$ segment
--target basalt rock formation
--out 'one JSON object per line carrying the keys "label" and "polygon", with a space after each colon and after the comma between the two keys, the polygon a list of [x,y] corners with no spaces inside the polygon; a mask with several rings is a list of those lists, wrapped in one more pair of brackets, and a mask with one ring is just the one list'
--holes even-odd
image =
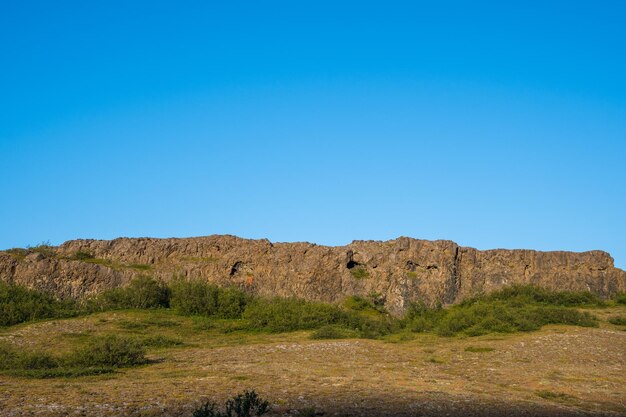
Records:
{"label": "basalt rock formation", "polygon": [[99,240],[74,240],[46,250],[0,251],[0,280],[49,291],[63,297],[84,297],[125,284],[138,274],[147,274],[167,281],[177,277],[203,279],[221,286],[235,286],[263,296],[299,297],[310,300],[337,302],[350,295],[375,296],[394,314],[401,314],[410,301],[447,304],[455,303],[472,294],[491,291],[507,284],[530,283],[553,289],[570,290],[589,290],[605,298],[618,291],[626,291],[626,272],[614,267],[612,257],[603,251],[574,252],[543,252],[528,250],[479,250],[460,246],[451,241],[426,241],[403,237],[389,241],[357,241],[345,246],[331,247],[305,243],[272,243],[267,240],[251,240],[230,236],[210,236],[184,239],[120,238],[109,241]]}

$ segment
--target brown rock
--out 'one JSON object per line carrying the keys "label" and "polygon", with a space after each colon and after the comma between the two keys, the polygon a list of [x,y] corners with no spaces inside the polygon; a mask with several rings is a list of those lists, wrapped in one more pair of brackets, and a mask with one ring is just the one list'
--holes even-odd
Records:
{"label": "brown rock", "polygon": [[[350,295],[376,295],[393,314],[401,314],[410,301],[450,304],[481,291],[487,292],[511,283],[531,283],[554,289],[589,290],[604,297],[626,289],[626,272],[614,267],[612,258],[606,252],[542,252],[527,250],[493,250],[483,251],[462,247],[451,241],[426,241],[403,237],[389,241],[356,241],[346,246],[330,247],[306,243],[272,243],[267,240],[251,240],[230,236],[210,236],[184,239],[120,238],[111,241],[95,240],[75,240],[66,242],[55,249],[56,256],[46,256],[36,253],[21,257],[0,251],[0,280],[17,283],[53,292],[60,296],[83,297],[126,283],[138,274],[149,274],[167,281],[176,276],[204,279],[222,286],[233,285],[264,296],[300,297],[310,300],[337,302]],[[79,251],[93,255],[96,263],[70,259]]]}

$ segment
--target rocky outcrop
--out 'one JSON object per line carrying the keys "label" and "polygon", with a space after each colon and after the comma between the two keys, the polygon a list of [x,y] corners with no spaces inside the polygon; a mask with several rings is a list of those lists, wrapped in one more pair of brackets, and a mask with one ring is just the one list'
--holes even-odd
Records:
{"label": "rocky outcrop", "polygon": [[[617,291],[626,291],[626,272],[614,267],[611,256],[603,251],[577,252],[542,252],[527,250],[495,250],[481,251],[460,246],[450,241],[426,241],[403,237],[389,241],[357,241],[345,246],[331,247],[305,243],[272,243],[267,240],[251,240],[230,236],[209,236],[183,239],[123,238],[108,241],[100,240],[77,240],[69,241],[43,254],[31,251],[18,253],[0,252],[0,280],[17,283],[49,291],[64,297],[84,297],[112,287],[123,285],[139,274],[148,274],[167,281],[177,276],[202,279],[224,286],[233,285],[263,296],[292,296],[327,302],[337,302],[350,295],[373,296],[383,301],[389,311],[400,315],[410,301],[421,300],[428,304],[457,302],[470,295],[490,291],[511,283],[531,283],[554,289],[589,290],[606,298]],[[88,255],[94,258],[78,260]]]}

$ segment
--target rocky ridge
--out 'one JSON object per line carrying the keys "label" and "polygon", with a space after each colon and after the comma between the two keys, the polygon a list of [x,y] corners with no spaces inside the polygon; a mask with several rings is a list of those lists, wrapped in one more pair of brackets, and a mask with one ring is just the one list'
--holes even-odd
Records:
{"label": "rocky ridge", "polygon": [[352,294],[378,298],[393,314],[401,314],[410,301],[448,304],[455,303],[472,294],[491,291],[510,283],[530,283],[553,289],[589,290],[605,298],[618,291],[626,291],[626,272],[615,267],[610,254],[600,251],[581,252],[544,252],[529,250],[480,250],[461,246],[451,241],[428,241],[403,237],[388,241],[355,241],[348,245],[332,247],[306,243],[273,243],[268,240],[253,240],[224,235],[206,237],[158,239],[154,238],[120,238],[112,240],[71,240],[44,252],[30,251],[0,251],[0,280],[49,291],[63,297],[84,297],[128,283],[135,275],[146,274],[168,281],[176,277],[204,279],[222,286],[233,285],[263,296],[297,297],[326,302],[337,302]]}

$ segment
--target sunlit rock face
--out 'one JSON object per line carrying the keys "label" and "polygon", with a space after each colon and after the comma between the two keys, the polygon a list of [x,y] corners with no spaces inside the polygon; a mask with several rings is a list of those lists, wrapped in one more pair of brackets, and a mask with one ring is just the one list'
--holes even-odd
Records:
{"label": "sunlit rock face", "polygon": [[488,292],[513,283],[530,283],[554,289],[589,290],[605,298],[618,291],[626,291],[626,272],[615,268],[611,256],[603,251],[574,252],[543,252],[528,250],[479,250],[460,246],[450,241],[427,241],[403,237],[388,241],[355,241],[349,245],[333,247],[304,243],[272,243],[267,240],[251,240],[230,236],[214,236],[176,239],[120,238],[112,240],[72,240],[52,249],[47,253],[20,253],[0,252],[0,280],[17,283],[52,292],[60,296],[83,297],[125,284],[138,274],[149,275],[168,281],[176,277],[201,279],[223,286],[235,286],[262,296],[298,297],[310,300],[337,302],[352,294],[372,297],[383,303],[390,312],[400,315],[411,301],[422,301],[429,305],[455,303],[468,296],[482,292]]}

